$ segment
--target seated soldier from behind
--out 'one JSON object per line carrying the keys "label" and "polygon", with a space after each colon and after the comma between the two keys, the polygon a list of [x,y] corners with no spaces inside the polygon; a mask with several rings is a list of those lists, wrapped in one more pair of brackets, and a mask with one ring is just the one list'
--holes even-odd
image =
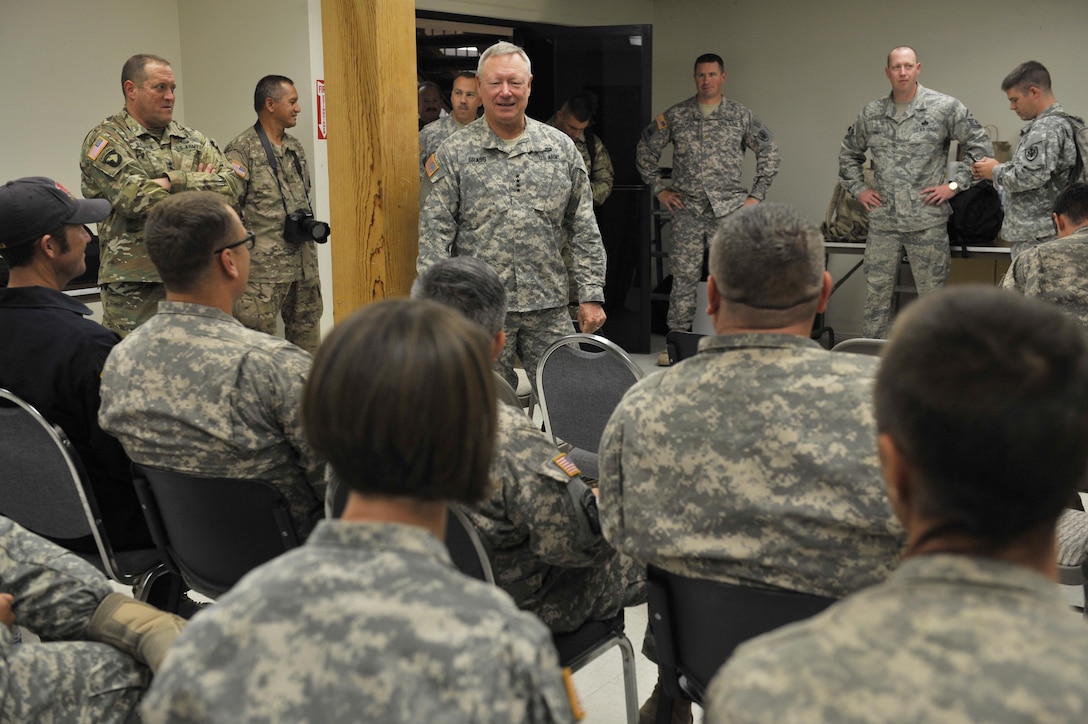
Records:
{"label": "seated soldier from behind", "polygon": [[155,205],[150,212],[144,234],[148,253],[166,287],[166,300],[159,303],[158,313],[130,334],[112,350],[102,374],[102,402],[99,419],[103,429],[119,438],[133,462],[202,475],[265,479],[285,494],[297,533],[303,539],[322,516],[325,489],[324,466],[304,437],[299,410],[301,391],[313,359],[307,352],[280,338],[246,328],[230,314],[234,303],[246,289],[253,232],[247,232],[226,198],[213,192],[178,192]]}
{"label": "seated soldier from behind", "polygon": [[[93,722],[105,724],[132,721],[140,698],[185,621],[115,591],[103,575],[77,556],[26,530],[7,518],[0,517],[0,591],[0,667],[0,722]],[[11,628],[15,623],[41,637],[41,643],[16,642]]]}
{"label": "seated soldier from behind", "polygon": [[909,535],[904,562],[888,581],[847,598],[818,616],[754,640],[740,647],[711,683],[706,721],[782,722],[1081,721],[1088,719],[1088,629],[1064,603],[1055,584],[1055,521],[1073,490],[1086,477],[1088,458],[1088,342],[1075,323],[1048,305],[999,290],[977,287],[943,291],[912,304],[895,324],[876,383],[875,400],[879,450],[889,499]]}
{"label": "seated soldier from behind", "polygon": [[[510,594],[521,608],[535,613],[556,633],[571,632],[588,621],[615,617],[625,607],[646,602],[645,567],[618,553],[601,537],[595,494],[584,484],[575,466],[528,417],[514,398],[513,404],[499,404],[499,430],[491,472],[493,483],[489,498],[465,511],[487,546],[497,583]],[[421,272],[412,289],[412,297],[440,301],[483,327],[491,337],[490,358],[497,359],[505,340],[503,325],[507,307],[505,288],[496,271],[483,261],[472,257],[454,257],[441,260]]]}
{"label": "seated soldier from behind", "polygon": [[342,518],[322,521],[306,544],[256,569],[191,623],[175,646],[141,709],[145,722],[192,721],[449,722],[566,722],[572,717],[550,635],[539,621],[518,609],[503,591],[455,571],[443,542],[448,500],[473,505],[487,495],[488,472],[497,424],[494,385],[483,331],[451,310],[427,301],[387,300],[368,305],[336,327],[319,349],[302,404],[306,435],[350,492]]}
{"label": "seated soldier from behind", "polygon": [[[148,548],[153,545],[132,482],[131,463],[118,440],[103,432],[98,423],[100,378],[106,358],[121,337],[88,318],[92,311],[85,304],[62,292],[69,282],[85,271],[85,248],[90,239],[84,224],[104,220],[111,210],[108,201],[76,199],[57,182],[39,176],[10,181],[0,188],[0,254],[11,267],[9,284],[0,295],[0,385],[36,408],[51,423],[60,427],[69,439],[86,472],[114,550]],[[74,551],[97,554],[96,542],[88,535],[83,539],[55,541]]]}
{"label": "seated soldier from behind", "polygon": [[1076,183],[1063,190],[1055,201],[1052,214],[1058,237],[1026,249],[1017,256],[1002,281],[1002,287],[1016,289],[1028,297],[1037,297],[1056,305],[1076,319],[1084,329],[1088,331],[1088,290],[1084,281],[1088,278],[1088,184]]}
{"label": "seated soldier from behind", "polygon": [[[878,362],[870,356],[829,352],[809,337],[816,313],[824,311],[831,288],[820,230],[787,205],[765,203],[737,210],[722,223],[710,244],[709,310],[718,336],[701,339],[697,355],[635,384],[621,401],[602,435],[600,459],[600,506],[605,536],[621,553],[679,575],[837,598],[885,579],[898,562],[903,535],[884,495],[876,453],[871,388]],[[646,711],[657,711],[653,694]]]}

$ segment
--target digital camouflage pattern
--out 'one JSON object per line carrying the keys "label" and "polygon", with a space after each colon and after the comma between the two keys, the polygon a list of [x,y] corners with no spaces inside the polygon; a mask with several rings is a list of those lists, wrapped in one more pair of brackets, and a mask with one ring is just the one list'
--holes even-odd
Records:
{"label": "digital camouflage pattern", "polygon": [[499,404],[499,431],[491,469],[492,489],[490,497],[478,506],[463,509],[487,546],[497,584],[510,594],[519,607],[535,614],[555,633],[574,631],[585,622],[613,617],[626,607],[646,602],[646,568],[615,552],[599,533],[592,532],[585,508],[578,503],[587,487],[547,436],[519,408]]}
{"label": "digital camouflage pattern", "polygon": [[0,590],[13,594],[16,624],[38,634],[44,642],[16,644],[8,627],[0,625],[0,722],[127,722],[151,677],[148,669],[127,655],[107,644],[86,641],[88,625],[100,602],[113,591],[104,577],[88,563],[58,546],[43,539],[6,518],[0,517]]}
{"label": "digital camouflage pattern", "polygon": [[424,126],[419,132],[421,186],[429,186],[426,170],[426,162],[429,157],[436,152],[441,143],[452,134],[464,127],[457,122],[452,115],[446,115]]}
{"label": "digital camouflage pattern", "polygon": [[447,549],[429,532],[414,525],[322,521],[306,544],[256,569],[190,623],[170,651],[141,709],[145,722],[373,722],[416,724],[422,722],[570,722],[572,715],[549,632],[537,619],[518,610],[500,589],[464,576],[453,568]]}
{"label": "digital camouflage pattern", "polygon": [[1016,257],[1002,281],[1002,287],[1016,290],[1028,297],[1035,297],[1053,303],[1078,321],[1084,329],[1088,330],[1088,225],[1078,229],[1067,237],[1051,240],[1029,248]]}
{"label": "digital camouflage pattern", "polygon": [[248,327],[269,334],[275,334],[277,318],[282,314],[287,340],[313,354],[320,343],[320,319],[323,312],[317,254],[315,242],[290,243],[284,240],[284,226],[287,214],[302,209],[312,209],[310,201],[311,177],[303,146],[299,140],[285,132],[280,146],[271,143],[278,170],[279,186],[259,137],[252,126],[231,141],[225,152],[240,180],[238,206],[243,224],[257,235],[254,247],[250,252],[251,261],[248,288],[234,308],[235,316]]}
{"label": "digital camouflage pattern", "polygon": [[621,401],[603,433],[600,454],[600,511],[605,536],[620,552],[679,575],[838,597],[885,579],[898,562],[904,534],[888,503],[877,457],[871,392],[878,362],[873,356],[826,352],[816,341],[796,335],[761,333],[703,338],[696,356],[637,382]]}
{"label": "digital camouflage pattern", "polygon": [[[97,226],[102,245],[99,282],[159,282],[160,278],[149,258],[143,239],[143,229],[150,207],[174,193],[189,190],[205,190],[223,194],[234,205],[240,190],[240,180],[226,158],[211,140],[198,131],[171,121],[159,139],[123,110],[105,120],[90,131],[84,140],[80,156],[82,194],[87,199],[100,198],[108,200],[113,207],[111,214]],[[211,174],[195,170],[201,163],[214,165],[217,171]],[[152,180],[164,177],[170,180],[171,190],[167,191]]]}
{"label": "digital camouflage pattern", "polygon": [[886,583],[849,597],[812,619],[783,628],[742,645],[711,682],[705,721],[712,724],[727,722],[1074,722],[1088,719],[1088,690],[1084,685],[1084,671],[1088,670],[1088,632],[1078,614],[1068,608],[1053,581],[1015,564],[963,555],[933,554],[906,560]]}
{"label": "digital camouflage pattern", "polygon": [[[755,114],[741,104],[727,98],[708,117],[703,114],[695,95],[665,111],[646,127],[636,148],[636,165],[642,178],[655,196],[665,189],[683,193],[685,208],[672,214],[674,221],[669,263],[673,276],[673,286],[669,302],[668,325],[670,330],[689,330],[695,315],[696,290],[708,237],[714,233],[718,221],[740,208],[748,197],[763,200],[780,166],[780,156],[772,133]],[[741,179],[746,150],[752,150],[756,160],[755,176],[750,190]],[[673,147],[671,179],[663,178],[658,162],[663,150],[671,143]]]}
{"label": "digital camouflage pattern", "polygon": [[102,374],[100,422],[103,429],[118,438],[134,462],[195,474],[264,479],[276,485],[286,496],[297,533],[303,539],[322,516],[325,491],[324,462],[318,459],[303,434],[299,407],[302,390],[312,362],[312,356],[284,340],[245,328],[240,322],[220,310],[192,303],[162,302],[156,315],[117,345],[108,358]]}
{"label": "digital camouflage pattern", "polygon": [[[994,153],[987,132],[959,100],[917,84],[916,94],[899,117],[891,93],[866,105],[844,137],[839,154],[839,182],[855,199],[870,186],[863,167],[868,150],[872,156],[873,188],[881,197],[883,205],[869,210],[870,232],[865,254],[867,296],[863,312],[865,337],[887,337],[891,297],[902,244],[906,249],[920,294],[945,286],[950,263],[932,262],[934,254],[950,258],[946,225],[951,210],[948,204],[926,205],[921,189],[953,181],[965,188],[972,184],[971,163]],[[957,141],[965,159],[954,164],[954,172],[945,178],[951,140]],[[907,232],[931,232],[924,238]]]}
{"label": "digital camouflage pattern", "polygon": [[518,389],[519,379],[515,371],[516,360],[520,358],[530,384],[535,393],[538,362],[546,348],[562,337],[576,331],[567,308],[563,307],[531,312],[508,312],[505,318],[503,330],[506,337],[506,342],[497,361],[493,365],[493,370],[503,378],[513,389]]}
{"label": "digital camouflage pattern", "polygon": [[509,310],[519,313],[567,306],[567,273],[561,254],[564,232],[570,234],[574,275],[579,287],[579,302],[603,302],[605,252],[593,212],[589,180],[583,162],[572,141],[564,133],[527,117],[525,132],[510,150],[483,119],[473,122],[443,142],[434,156],[434,173],[428,172],[431,188],[420,215],[418,271],[448,256],[475,256],[487,262],[498,272],[507,290]]}
{"label": "digital camouflage pattern", "polygon": [[1051,215],[1055,199],[1068,185],[1071,172],[1077,160],[1077,151],[1070,122],[1060,103],[1054,103],[1021,129],[1018,144],[1010,161],[993,167],[993,182],[1006,191],[1004,220],[1001,231],[1002,238],[1010,243],[1013,259],[1029,247],[1056,237],[1056,230]]}

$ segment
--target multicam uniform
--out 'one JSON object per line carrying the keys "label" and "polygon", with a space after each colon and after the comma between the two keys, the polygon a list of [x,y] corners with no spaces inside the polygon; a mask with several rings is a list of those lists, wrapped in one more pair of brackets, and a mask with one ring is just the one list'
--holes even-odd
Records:
{"label": "multicam uniform", "polygon": [[1088,225],[1078,229],[1067,237],[1051,240],[1025,249],[1013,262],[1002,282],[1003,287],[1017,290],[1028,297],[1036,297],[1052,303],[1078,320],[1084,329],[1088,331],[1088,250]]}
{"label": "multicam uniform", "polygon": [[605,536],[620,552],[679,575],[838,597],[885,579],[898,561],[904,535],[888,504],[877,458],[871,391],[878,361],[873,357],[828,352],[811,339],[793,335],[761,333],[703,338],[696,356],[636,383],[619,404],[603,434],[600,453],[600,511]]}
{"label": "multicam uniform", "polygon": [[[950,254],[946,224],[951,211],[949,204],[927,205],[921,190],[955,180],[964,189],[972,183],[971,163],[994,153],[986,131],[959,100],[918,85],[916,94],[899,116],[891,94],[866,105],[843,139],[839,157],[839,183],[855,198],[869,188],[862,172],[867,150],[871,153],[875,178],[874,190],[881,196],[882,205],[869,210],[870,231],[865,253],[867,293],[864,309],[864,337],[885,338],[889,331],[892,296],[902,247],[906,249],[919,295],[926,295],[944,286],[950,269]],[[950,142],[955,139],[964,153],[964,161],[954,165],[954,172],[945,179]]]}
{"label": "multicam uniform", "polygon": [[206,475],[264,479],[276,485],[286,496],[297,532],[304,538],[322,516],[325,492],[324,463],[318,459],[303,434],[299,407],[302,389],[312,362],[311,355],[281,339],[251,330],[219,309],[192,303],[162,302],[156,315],[114,348],[103,369],[99,420],[103,429],[117,437],[134,462],[174,470]]}
{"label": "multicam uniform", "polygon": [[[83,196],[88,199],[105,198],[113,207],[110,215],[97,225],[102,244],[99,282],[103,287],[103,324],[123,336],[154,314],[156,302],[164,297],[160,278],[149,257],[143,238],[143,227],[151,206],[172,194],[188,190],[206,190],[224,194],[233,205],[240,189],[240,181],[228,161],[212,141],[196,130],[171,121],[159,138],[139,124],[127,111],[122,110],[92,129],[85,138],[80,157]],[[211,163],[217,170],[213,173],[195,171],[199,165]],[[153,180],[167,177],[172,185],[169,192]]]}
{"label": "multicam uniform", "polygon": [[[763,200],[780,166],[778,149],[770,130],[745,106],[726,98],[706,117],[702,112],[695,96],[668,109],[644,130],[636,151],[636,164],[640,174],[655,196],[666,189],[683,194],[684,209],[672,213],[673,226],[669,265],[673,275],[673,285],[669,303],[668,326],[670,330],[690,330],[695,314],[696,294],[706,246],[721,219],[739,209],[748,197]],[[750,149],[756,156],[755,176],[751,189],[745,187],[741,180],[745,151]],[[663,180],[658,161],[665,147],[671,143],[673,147],[673,165],[671,178]]]}
{"label": "multicam uniform", "polygon": [[1077,159],[1077,151],[1069,118],[1059,103],[1054,103],[1021,129],[1019,142],[1011,160],[993,167],[994,184],[1006,191],[1005,214],[1001,232],[1002,238],[1010,243],[1012,259],[1016,259],[1026,249],[1056,237],[1056,230],[1052,218],[1052,210],[1056,198],[1069,183],[1069,177]]}
{"label": "multicam uniform", "polygon": [[567,310],[568,297],[567,272],[561,254],[564,235],[569,235],[579,302],[603,302],[605,252],[593,212],[590,185],[583,161],[569,137],[552,127],[526,117],[525,131],[510,149],[482,117],[447,139],[426,165],[432,187],[420,214],[418,271],[442,258],[460,255],[477,257],[489,263],[502,278],[508,295],[508,312],[504,328],[508,340],[496,368],[516,390],[515,356],[520,356],[530,380],[535,386],[537,360],[551,342],[574,331]]}
{"label": "multicam uniform", "polygon": [[251,254],[249,281],[245,294],[235,303],[234,315],[248,327],[270,334],[275,334],[276,320],[282,311],[286,340],[313,354],[320,343],[320,320],[323,310],[316,247],[313,241],[294,243],[283,240],[286,215],[300,209],[312,209],[309,198],[311,187],[310,175],[302,143],[285,132],[280,146],[271,143],[278,171],[279,185],[256,130],[251,126],[227,145],[226,152],[241,182],[238,198],[242,219],[247,228],[257,235]]}
{"label": "multicam uniform", "polygon": [[84,560],[26,530],[6,518],[0,517],[0,590],[13,594],[17,624],[38,634],[44,642],[16,644],[8,627],[0,624],[0,722],[128,722],[151,676],[149,669],[110,645],[88,641],[88,624],[102,600],[113,591],[106,579]]}
{"label": "multicam uniform", "polygon": [[192,621],[173,646],[140,710],[146,722],[214,721],[357,722],[570,722],[572,710],[561,680],[557,657],[547,629],[531,615],[518,611],[508,596],[493,586],[468,578],[454,569],[445,546],[428,531],[413,525],[323,520],[306,543],[257,569]]}
{"label": "multicam uniform", "polygon": [[580,503],[583,493],[592,494],[578,476],[577,469],[521,410],[506,404],[499,404],[499,432],[491,472],[493,483],[491,498],[465,511],[488,549],[497,584],[512,596],[520,608],[533,612],[555,633],[573,631],[587,621],[605,619],[617,615],[624,608],[646,601],[645,568],[616,553],[591,526],[586,510]]}
{"label": "multicam uniform", "polygon": [[1088,717],[1088,690],[1084,685],[1084,671],[1088,670],[1088,630],[1063,601],[1054,583],[1038,573],[1012,563],[963,555],[932,554],[906,560],[885,583],[854,595],[813,618],[743,644],[710,684],[706,722],[966,722],[1085,721]]}

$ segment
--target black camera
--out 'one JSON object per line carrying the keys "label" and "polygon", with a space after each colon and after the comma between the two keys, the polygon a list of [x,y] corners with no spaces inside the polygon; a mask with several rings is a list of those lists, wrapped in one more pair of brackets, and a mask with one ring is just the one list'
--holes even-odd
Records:
{"label": "black camera", "polygon": [[300,209],[286,216],[284,230],[284,240],[291,243],[300,243],[310,241],[321,243],[326,243],[331,232],[329,224],[315,219],[313,213],[308,209]]}

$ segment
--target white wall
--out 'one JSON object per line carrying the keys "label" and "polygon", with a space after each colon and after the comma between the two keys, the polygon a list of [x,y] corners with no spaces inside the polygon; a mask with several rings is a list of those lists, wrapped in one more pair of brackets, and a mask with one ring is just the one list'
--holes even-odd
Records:
{"label": "white wall", "polygon": [[[784,164],[768,198],[793,204],[815,220],[822,219],[837,171],[837,154],[842,135],[863,104],[889,91],[882,69],[888,48],[902,42],[916,46],[923,66],[921,83],[961,98],[984,124],[997,125],[1002,139],[1014,140],[1021,123],[1007,107],[999,82],[1018,62],[1033,58],[1046,64],[1053,74],[1057,96],[1072,113],[1088,114],[1088,87],[1081,80],[1083,38],[1088,30],[1088,4],[1082,0],[917,0],[907,5],[889,0],[768,0],[747,3],[695,0],[417,0],[416,9],[522,21],[580,25],[653,23],[653,105],[656,112],[692,94],[691,63],[700,52],[717,52],[726,59],[726,94],[752,107],[777,134]],[[180,89],[175,117],[225,143],[253,120],[250,97],[257,77],[270,71],[295,77],[305,102],[297,131],[307,146],[315,172],[317,213],[328,216],[323,143],[314,140],[313,81],[321,76],[319,0],[105,0],[77,4],[61,0],[0,0],[0,133],[8,145],[0,156],[0,181],[31,174],[49,174],[76,191],[79,185],[78,154],[84,135],[98,121],[122,107],[119,76],[124,59],[137,52],[153,52],[172,60]],[[830,313],[840,331],[852,332],[860,313],[860,274],[837,292]],[[325,248],[321,262],[327,278],[330,261]]]}

